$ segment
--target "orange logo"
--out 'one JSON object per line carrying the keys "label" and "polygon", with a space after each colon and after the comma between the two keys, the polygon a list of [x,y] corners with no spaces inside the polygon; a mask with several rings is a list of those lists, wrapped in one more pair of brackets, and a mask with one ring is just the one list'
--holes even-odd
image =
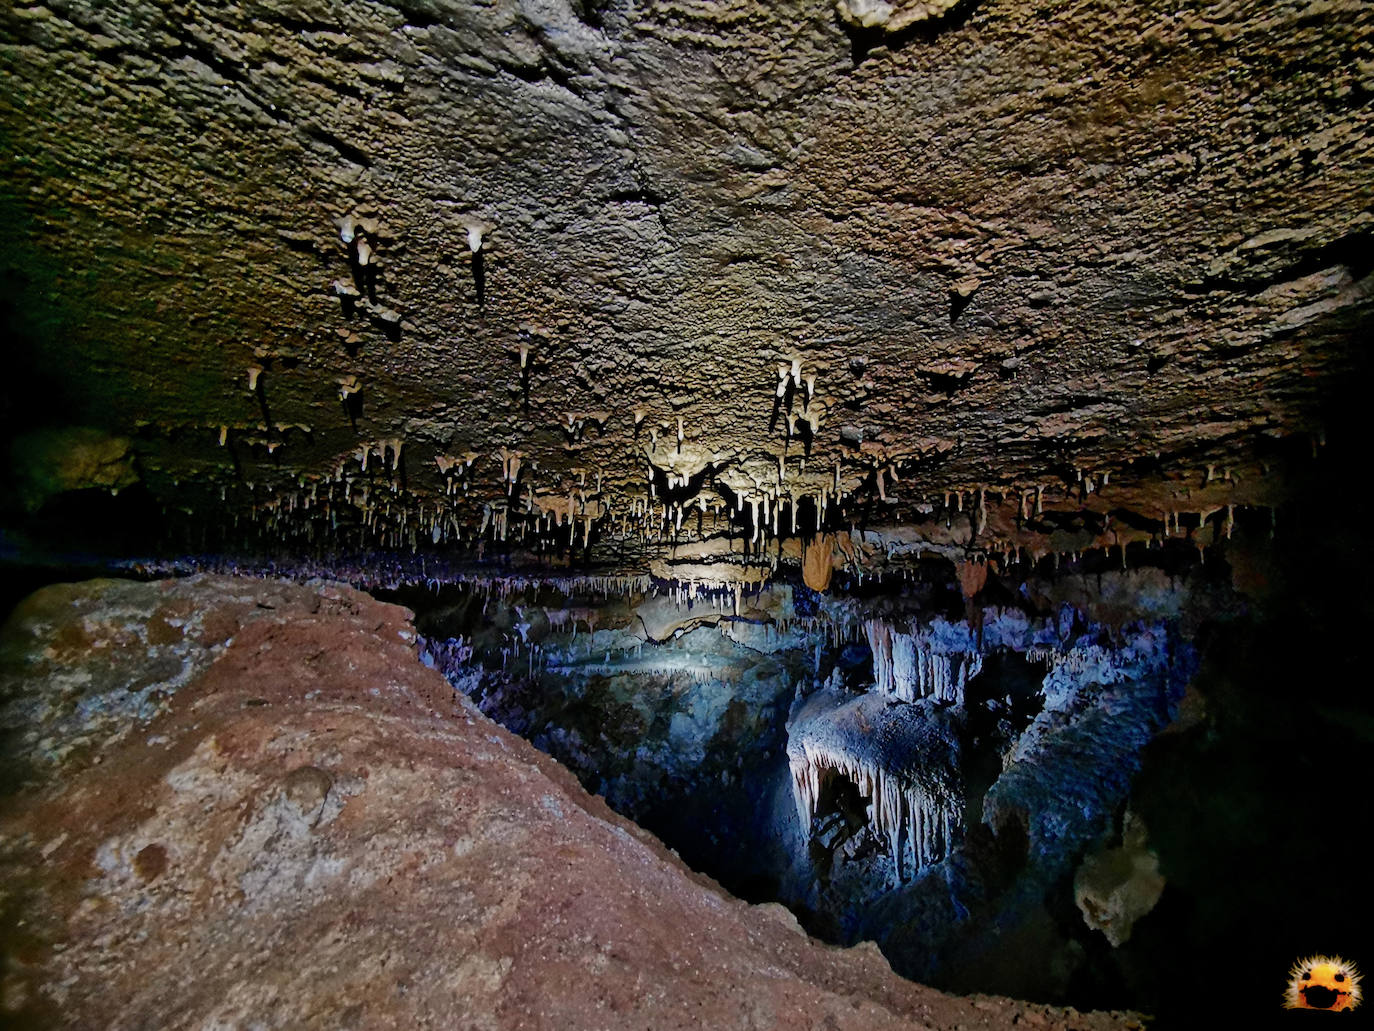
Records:
{"label": "orange logo", "polygon": [[1328,956],[1314,956],[1298,961],[1291,969],[1285,997],[1285,1008],[1338,1011],[1354,1009],[1361,1000],[1360,975],[1353,965],[1338,957]]}

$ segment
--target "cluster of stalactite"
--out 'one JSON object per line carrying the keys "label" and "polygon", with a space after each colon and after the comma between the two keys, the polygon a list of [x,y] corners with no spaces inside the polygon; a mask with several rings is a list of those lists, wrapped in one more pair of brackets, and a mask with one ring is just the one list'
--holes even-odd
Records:
{"label": "cluster of stalactite", "polygon": [[874,670],[874,687],[880,693],[909,702],[926,697],[956,705],[964,704],[966,685],[982,670],[982,656],[978,653],[940,653],[921,641],[917,635],[895,629],[889,622],[878,619],[864,621],[867,639],[873,654]]}

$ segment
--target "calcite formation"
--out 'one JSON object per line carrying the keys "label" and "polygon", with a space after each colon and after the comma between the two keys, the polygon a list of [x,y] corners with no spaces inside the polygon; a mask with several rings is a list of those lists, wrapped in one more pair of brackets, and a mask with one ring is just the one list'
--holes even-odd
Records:
{"label": "calcite formation", "polygon": [[637,567],[683,543],[732,540],[740,562],[799,563],[801,536],[862,530],[962,552],[1034,557],[1142,547],[1176,537],[1207,545],[1285,498],[1287,472],[1323,440],[1325,398],[1361,371],[1356,338],[1371,314],[1371,10],[1357,0],[1254,0],[1166,8],[1147,0],[1049,7],[1031,0],[732,3],[391,0],[176,4],[161,0],[41,0],[0,10],[0,198],[9,232],[0,262],[17,333],[7,424],[90,425],[129,440],[145,490],[180,541],[219,551],[267,544],[332,552],[438,550],[475,557],[516,552]]}
{"label": "calcite formation", "polygon": [[964,802],[956,731],[948,719],[923,707],[889,703],[876,693],[848,700],[824,690],[811,697],[789,722],[787,750],[799,821],[807,837],[828,779],[837,776],[848,778],[867,801],[868,822],[888,847],[894,879],[900,881],[946,855],[962,827]]}
{"label": "calcite formation", "polygon": [[[925,20],[939,17],[957,6],[959,0],[911,0],[903,3],[893,4],[880,0],[839,0],[836,6],[839,14],[846,22],[856,27],[867,29],[877,28],[889,32],[899,32]],[[956,286],[956,292],[965,297],[970,296],[974,288],[970,288],[961,283]]]}
{"label": "calcite formation", "polygon": [[962,705],[968,682],[982,670],[982,657],[980,652],[938,652],[924,635],[895,628],[888,620],[873,618],[865,621],[865,633],[874,657],[874,689],[882,694],[909,702],[929,696],[942,703]]}
{"label": "calcite formation", "polygon": [[1159,857],[1147,847],[1146,829],[1141,821],[1128,811],[1125,820],[1120,847],[1105,849],[1086,858],[1074,875],[1074,899],[1087,925],[1103,933],[1114,948],[1129,941],[1135,923],[1150,912],[1159,901],[1165,887],[1165,879],[1160,870]]}

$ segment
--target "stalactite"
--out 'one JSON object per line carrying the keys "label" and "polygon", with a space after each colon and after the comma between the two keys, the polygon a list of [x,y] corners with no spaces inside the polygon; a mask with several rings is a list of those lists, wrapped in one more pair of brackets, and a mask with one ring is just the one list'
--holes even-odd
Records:
{"label": "stalactite", "polygon": [[932,697],[941,702],[964,705],[966,684],[982,670],[982,657],[978,652],[948,654],[935,652],[928,646],[922,646],[915,635],[894,630],[888,622],[878,619],[869,619],[863,624],[874,659],[874,685],[877,692],[909,702],[925,697]]}
{"label": "stalactite", "polygon": [[[921,785],[895,774],[868,760],[827,749],[812,742],[804,742],[799,749],[789,748],[789,763],[794,797],[801,825],[809,832],[826,780],[835,773],[847,777],[870,802],[867,810],[870,828],[888,843],[895,877],[899,880],[941,859],[949,849],[952,837],[960,823],[959,812],[954,800],[932,796]],[[903,860],[909,852],[914,869],[903,870]]]}

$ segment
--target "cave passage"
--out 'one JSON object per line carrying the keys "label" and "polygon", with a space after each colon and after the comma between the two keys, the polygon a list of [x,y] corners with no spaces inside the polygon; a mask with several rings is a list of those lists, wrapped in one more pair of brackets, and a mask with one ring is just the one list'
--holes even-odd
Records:
{"label": "cave passage", "polygon": [[[1205,671],[1200,651],[1180,633],[1181,615],[1232,603],[1201,565],[1187,574],[1157,569],[1062,574],[1008,585],[995,604],[951,604],[948,596],[898,583],[824,595],[784,582],[745,593],[685,593],[651,583],[618,592],[555,585],[414,587],[394,596],[416,610],[424,657],[492,717],[570,767],[588,789],[660,837],[694,867],[751,902],[781,901],[811,933],[836,944],[876,941],[899,973],[953,991],[1002,991],[1075,1006],[1132,1006],[1164,1014],[1182,1004],[1154,950],[1135,943],[1190,930],[1192,881],[1168,888],[1186,817],[1162,811],[1161,783],[1204,759],[1211,745],[1186,700]],[[1165,890],[1154,897],[1124,855],[1145,871],[1164,870]],[[1094,873],[1114,862],[1129,872],[1113,879]]]}

